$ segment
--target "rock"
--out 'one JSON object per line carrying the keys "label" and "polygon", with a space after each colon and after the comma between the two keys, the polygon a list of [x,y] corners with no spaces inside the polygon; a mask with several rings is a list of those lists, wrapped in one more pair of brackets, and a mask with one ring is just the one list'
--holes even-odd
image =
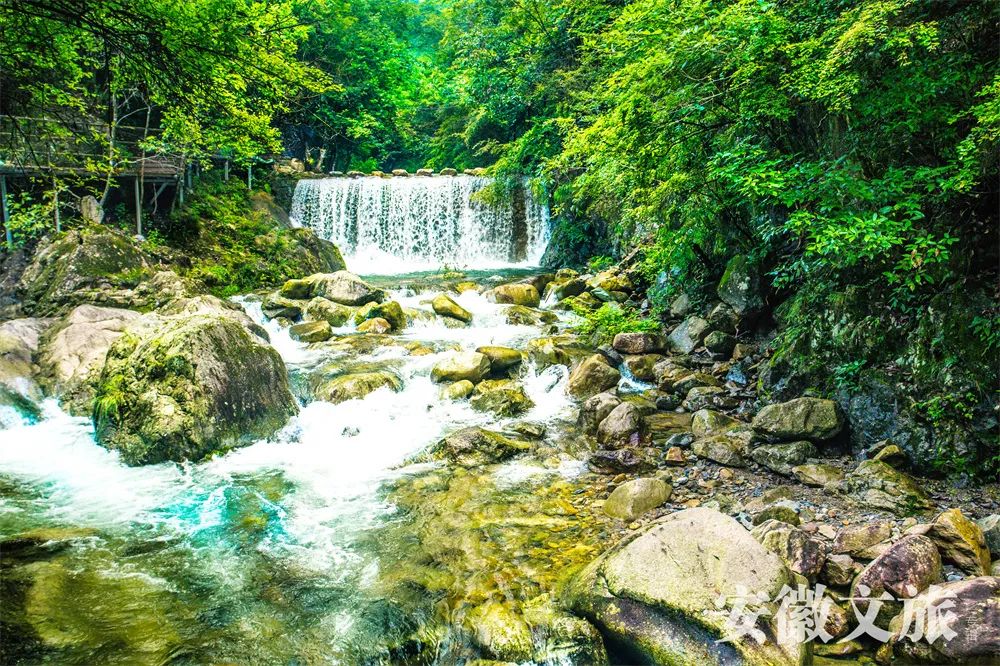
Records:
{"label": "rock", "polygon": [[588,281],[586,285],[592,289],[602,289],[609,292],[619,291],[622,292],[631,292],[635,289],[629,277],[617,268],[611,268],[600,272]]}
{"label": "rock", "polygon": [[736,344],[736,339],[731,335],[718,331],[714,331],[707,335],[704,341],[704,345],[709,352],[723,356],[727,358],[730,356]]}
{"label": "rock", "polygon": [[510,380],[484,380],[476,386],[471,402],[472,407],[477,410],[489,412],[499,417],[509,417],[519,415],[534,406],[533,402],[526,394],[521,386]]}
{"label": "rock", "polygon": [[685,465],[687,461],[681,448],[677,446],[671,446],[667,451],[664,457],[663,462],[668,465],[672,465],[676,466]]}
{"label": "rock", "polygon": [[712,308],[706,319],[712,328],[719,332],[732,335],[736,334],[738,328],[740,317],[735,313],[731,307],[724,303],[719,303]]}
{"label": "rock", "polygon": [[453,168],[445,168],[440,170],[439,174],[442,176],[457,176],[457,170]]}
{"label": "rock", "polygon": [[830,554],[827,557],[823,567],[821,577],[827,584],[838,587],[845,587],[850,585],[858,571],[858,566],[850,556],[846,554]]}
{"label": "rock", "polygon": [[[870,563],[855,579],[851,587],[852,603],[860,614],[868,609],[868,601],[857,601],[863,597],[875,598],[887,591],[897,600],[913,598],[941,578],[941,558],[931,539],[918,535],[904,537],[890,546],[885,552]],[[888,621],[898,610],[899,604],[886,601],[878,615],[878,626],[885,627]],[[871,592],[863,594],[862,586]]]}
{"label": "rock", "polygon": [[317,321],[305,322],[293,325],[288,329],[290,337],[294,340],[307,343],[321,342],[329,339],[332,335],[331,325],[325,321]]}
{"label": "rock", "polygon": [[768,520],[754,527],[751,534],[768,550],[778,555],[791,571],[805,577],[811,582],[815,582],[826,560],[825,546],[822,542],[813,538],[797,527],[775,520]]}
{"label": "rock", "polygon": [[534,440],[540,440],[545,437],[547,430],[545,425],[538,423],[524,421],[520,421],[510,425],[507,429],[510,431],[527,439]]}
{"label": "rock", "polygon": [[[623,358],[623,363],[637,380],[644,382],[651,382],[655,380],[654,366],[664,358],[658,354],[643,354],[641,355],[628,355]],[[608,356],[602,353],[606,358]]]}
{"label": "rock", "polygon": [[32,314],[43,315],[57,314],[75,305],[85,303],[93,305],[130,305],[130,297],[122,293],[135,284],[135,280],[151,270],[152,260],[135,240],[106,226],[88,225],[63,233],[50,235],[40,243],[16,288],[27,311]]}
{"label": "rock", "polygon": [[585,292],[587,288],[586,281],[575,277],[569,278],[562,280],[557,276],[555,281],[551,282],[546,288],[546,298],[552,298],[556,301],[560,301],[566,298],[577,296]]}
{"label": "rock", "polygon": [[595,450],[588,459],[588,465],[597,472],[644,472],[655,468],[656,464],[653,458],[646,455],[642,449],[630,448],[624,448],[615,450]]}
{"label": "rock", "polygon": [[978,521],[979,526],[983,531],[985,540],[990,551],[997,559],[1000,559],[1000,515],[995,514],[986,517]]}
{"label": "rock", "polygon": [[530,628],[523,618],[509,609],[504,604],[497,602],[488,602],[473,609],[468,615],[465,620],[473,635],[475,643],[490,657],[504,661],[517,662],[531,661],[533,646]]}
{"label": "rock", "polygon": [[415,175],[425,177],[431,177],[433,174],[433,170],[428,168],[419,168],[415,173]]}
{"label": "rock", "polygon": [[231,318],[211,315],[171,317],[148,316],[135,321],[110,348],[96,391],[94,414],[96,437],[101,445],[119,452],[124,462],[135,465],[167,461],[198,460],[214,452],[272,436],[298,408],[290,392],[285,367],[279,355]]}
{"label": "rock", "polygon": [[667,341],[662,335],[653,333],[643,332],[627,332],[616,334],[613,340],[612,347],[617,351],[623,354],[644,354],[657,353],[665,351],[667,347]]}
{"label": "rock", "polygon": [[903,465],[906,463],[906,455],[898,445],[894,444],[890,444],[880,448],[873,458],[873,460],[884,462],[892,466]]}
{"label": "rock", "polygon": [[691,418],[691,428],[692,432],[696,438],[706,437],[720,434],[737,429],[741,430],[748,429],[747,424],[717,411],[703,409],[694,413]]}
{"label": "rock", "polygon": [[[694,664],[752,663],[757,664],[798,664],[804,657],[801,645],[778,645],[772,639],[761,645],[745,637],[729,644],[714,640],[724,635],[730,607],[749,592],[773,600],[785,585],[794,586],[792,575],[777,556],[763,548],[736,520],[708,508],[694,508],[674,513],[652,524],[633,539],[620,544],[578,573],[566,588],[564,599],[570,609],[590,620],[635,663]],[[775,636],[773,627],[763,627],[768,636]]]}
{"label": "rock", "polygon": [[759,525],[771,521],[776,521],[794,526],[798,526],[801,522],[799,504],[789,499],[782,499],[769,503],[761,503],[759,506],[749,502],[743,509],[750,515],[753,525]]}
{"label": "rock", "polygon": [[346,374],[335,377],[322,383],[315,392],[316,399],[338,404],[349,400],[360,399],[381,388],[387,388],[394,392],[399,392],[403,387],[403,381],[391,372],[379,371]]}
{"label": "rock", "polygon": [[671,349],[682,354],[688,354],[701,345],[710,328],[706,320],[697,316],[691,316],[686,319],[673,330],[668,338],[668,342]]}
{"label": "rock", "polygon": [[98,225],[102,223],[104,216],[104,211],[102,206],[94,196],[90,195],[85,195],[80,200],[80,212],[82,220],[89,224]]}
{"label": "rock", "polygon": [[620,448],[624,446],[636,446],[642,441],[643,416],[637,407],[627,402],[622,402],[611,411],[606,418],[601,421],[597,430],[598,441],[606,448]]}
{"label": "rock", "polygon": [[407,321],[406,316],[397,300],[378,303],[373,303],[366,307],[365,319],[370,319],[381,318],[389,323],[392,331],[399,331],[406,327]]}
{"label": "rock", "polygon": [[604,392],[593,396],[584,401],[581,407],[578,423],[585,432],[591,434],[596,434],[598,426],[622,401],[612,393]]}
{"label": "rock", "polygon": [[345,270],[341,270],[333,273],[312,275],[307,278],[311,286],[307,297],[322,297],[337,304],[352,306],[359,306],[368,303],[380,303],[385,299],[384,291],[372,287],[355,275]]}
{"label": "rock", "polygon": [[520,305],[512,305],[504,310],[505,318],[506,322],[511,325],[534,326],[541,326],[547,324],[552,324],[558,321],[557,317],[554,313]]}
{"label": "rock", "polygon": [[721,387],[722,383],[711,375],[701,372],[693,372],[685,375],[676,380],[673,385],[673,391],[686,395],[691,389],[699,387]]}
{"label": "rock", "polygon": [[930,508],[930,502],[925,492],[913,478],[892,468],[884,463],[870,460],[863,462],[845,478],[846,487],[861,504],[882,509],[901,515],[911,515],[925,511]]}
{"label": "rock", "polygon": [[530,444],[508,438],[498,433],[478,427],[467,427],[447,435],[432,448],[431,457],[443,459],[465,467],[473,467],[500,462],[530,449]]}
{"label": "rock", "polygon": [[82,305],[77,307],[61,320],[41,339],[39,363],[41,375],[41,383],[48,393],[59,397],[64,409],[75,415],[89,414],[96,385],[108,351],[130,324],[142,317],[140,313],[129,310]]}
{"label": "rock", "polygon": [[746,465],[744,457],[748,452],[749,438],[749,432],[743,431],[730,431],[732,432],[696,439],[692,444],[692,451],[698,456],[712,460],[726,466],[737,467],[742,467]]}
{"label": "rock", "polygon": [[359,333],[368,333],[382,335],[392,331],[392,326],[390,322],[380,317],[376,317],[365,320],[357,326],[356,331]]}
{"label": "rock", "polygon": [[520,351],[508,347],[498,346],[481,346],[476,349],[476,352],[483,354],[489,359],[493,374],[503,373],[521,364],[523,356]]}
{"label": "rock", "polygon": [[738,400],[729,395],[723,388],[712,386],[697,386],[688,391],[682,404],[683,409],[693,412],[705,409],[734,409],[738,404]]}
{"label": "rock", "polygon": [[479,384],[490,372],[491,368],[489,358],[483,354],[476,352],[464,352],[450,352],[441,360],[433,366],[431,374],[432,381],[437,383],[458,381],[464,379]]}
{"label": "rock", "polygon": [[679,434],[689,434],[691,426],[691,414],[668,412],[657,412],[643,416],[644,431],[649,434],[650,438],[657,442],[667,440],[672,436]]}
{"label": "rock", "polygon": [[643,514],[664,504],[671,497],[672,487],[659,478],[639,478],[621,484],[613,491],[604,504],[604,511],[610,516],[631,522]]}
{"label": "rock", "polygon": [[571,371],[568,382],[568,391],[570,395],[578,399],[583,399],[616,387],[621,377],[619,371],[608,364],[604,357],[599,354],[594,354],[582,361]]}
{"label": "rock", "polygon": [[671,302],[670,309],[670,313],[673,317],[680,318],[687,316],[690,312],[691,308],[691,301],[687,294],[682,293]]}
{"label": "rock", "polygon": [[844,473],[841,469],[831,465],[818,463],[816,464],[806,464],[798,465],[792,468],[792,474],[799,482],[809,486],[818,487],[825,487],[831,484],[836,484],[844,479]]}
{"label": "rock", "polygon": [[745,255],[736,255],[728,263],[724,274],[717,288],[717,292],[720,299],[733,308],[736,313],[742,315],[752,314],[762,310],[764,303],[760,275],[757,268],[751,264]]}
{"label": "rock", "polygon": [[885,521],[876,521],[846,526],[839,530],[832,545],[832,552],[836,554],[843,554],[858,555],[878,544],[886,541],[892,536],[892,523]]}
{"label": "rock", "polygon": [[472,291],[479,292],[480,288],[478,284],[472,281],[461,281],[454,284],[453,288],[456,293],[461,294],[465,293],[467,291]]}
{"label": "rock", "polygon": [[263,314],[269,319],[284,318],[291,320],[295,320],[300,317],[306,304],[302,301],[293,300],[276,293],[267,296],[263,300],[261,306]]}
{"label": "rock", "polygon": [[791,477],[793,467],[801,465],[808,459],[817,455],[816,450],[812,442],[804,441],[759,446],[750,453],[750,457],[753,461],[770,470]]}
{"label": "rock", "polygon": [[806,439],[814,441],[821,441],[833,438],[841,431],[845,419],[837,403],[831,400],[804,397],[781,403],[772,404],[763,408],[752,421],[753,430],[764,438],[772,440],[797,440]]}
{"label": "rock", "polygon": [[486,292],[486,299],[491,302],[501,304],[511,304],[534,308],[538,307],[540,303],[540,296],[537,290],[533,285],[516,283],[499,285]]}
{"label": "rock", "polygon": [[475,386],[470,380],[460,380],[447,385],[441,389],[439,395],[441,399],[454,400],[464,399],[470,396],[475,388]]}
{"label": "rock", "polygon": [[313,321],[325,321],[332,327],[340,327],[345,326],[352,316],[353,312],[349,307],[338,304],[321,297],[316,297],[309,301],[305,309],[306,316]]}
{"label": "rock", "polygon": [[12,402],[16,408],[18,402],[31,413],[38,410],[29,407],[29,402],[42,399],[41,391],[34,379],[37,370],[34,361],[38,351],[42,333],[52,325],[52,320],[47,318],[21,318],[0,323],[0,389],[8,398],[4,399],[0,396],[0,404]]}
{"label": "rock", "polygon": [[572,366],[578,361],[585,359],[591,355],[590,348],[573,335],[559,335],[532,339],[528,341],[525,351],[539,371],[553,365],[559,364],[567,366]]}
{"label": "rock", "polygon": [[904,631],[912,632],[915,627],[905,628],[902,614],[893,620],[891,627],[894,631],[893,653],[904,661],[915,660],[923,663],[1000,664],[1000,577],[983,576],[932,587],[911,602],[910,615],[915,618],[938,618],[935,636],[929,636],[928,627],[922,625],[922,636],[917,640],[900,636]]}
{"label": "rock", "polygon": [[944,561],[952,563],[967,573],[975,576],[991,574],[991,559],[983,531],[974,521],[968,518],[957,508],[952,508],[941,513],[935,518],[927,535],[936,545]]}
{"label": "rock", "polygon": [[313,281],[305,277],[305,279],[290,279],[286,281],[279,290],[278,294],[283,298],[294,300],[305,300],[311,298],[313,287]]}
{"label": "rock", "polygon": [[431,306],[435,313],[441,316],[453,318],[466,323],[471,322],[473,316],[470,312],[459,305],[452,299],[444,294],[440,294],[432,300]]}

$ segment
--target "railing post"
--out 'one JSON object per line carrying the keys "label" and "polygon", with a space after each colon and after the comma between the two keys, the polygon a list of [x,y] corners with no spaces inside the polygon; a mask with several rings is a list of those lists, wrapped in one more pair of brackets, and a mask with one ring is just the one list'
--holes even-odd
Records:
{"label": "railing post", "polygon": [[9,213],[7,205],[6,178],[4,175],[0,175],[0,210],[2,210],[3,223],[5,227],[6,235],[6,243],[9,251],[13,251],[14,247],[12,232],[9,219]]}
{"label": "railing post", "polygon": [[248,190],[252,190],[253,177],[252,174],[252,161],[248,165],[247,176]]}
{"label": "railing post", "polygon": [[137,175],[134,180],[135,206],[135,213],[137,233],[138,237],[142,235],[142,223],[141,200],[140,178]]}
{"label": "railing post", "polygon": [[228,183],[229,177],[229,160],[227,159],[225,160],[224,161],[224,181]]}

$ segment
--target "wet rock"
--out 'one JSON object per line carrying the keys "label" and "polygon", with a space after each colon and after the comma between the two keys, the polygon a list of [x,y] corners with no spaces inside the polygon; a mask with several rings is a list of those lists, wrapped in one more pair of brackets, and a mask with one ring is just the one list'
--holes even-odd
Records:
{"label": "wet rock", "polygon": [[655,380],[655,376],[654,367],[663,357],[657,354],[644,354],[640,355],[628,355],[623,358],[624,364],[635,378],[644,382],[651,382]]}
{"label": "wet rock", "polygon": [[808,459],[817,455],[815,447],[812,442],[804,441],[758,446],[750,453],[750,457],[753,461],[770,470],[791,477],[793,468],[802,464]]}
{"label": "wet rock", "polygon": [[639,478],[621,484],[613,491],[604,504],[604,511],[610,516],[631,522],[643,514],[662,505],[671,497],[672,487],[662,480],[657,478]]}
{"label": "wet rock", "polygon": [[673,351],[683,354],[688,354],[701,345],[710,328],[709,323],[703,318],[696,316],[690,316],[675,328],[671,333],[668,339],[668,344]]}
{"label": "wet rock", "polygon": [[134,322],[110,348],[96,391],[94,417],[97,440],[103,446],[120,452],[123,461],[132,466],[174,460],[197,460],[219,450],[242,445],[274,434],[298,408],[290,392],[284,363],[277,353],[232,318],[210,315],[173,317],[148,316]]}
{"label": "wet rock", "polygon": [[873,456],[873,460],[881,462],[894,466],[905,465],[907,459],[905,454],[901,448],[895,444],[887,444],[886,446],[880,447],[877,453]]}
{"label": "wet rock", "polygon": [[392,331],[399,331],[405,328],[407,324],[407,319],[400,305],[397,301],[387,301],[371,305],[367,310],[365,317],[367,319],[381,318],[389,323]]}
{"label": "wet rock", "polygon": [[587,281],[587,286],[593,289],[603,289],[609,292],[619,291],[622,292],[632,292],[634,287],[627,275],[621,272],[616,268],[612,268],[600,272],[591,279]]}
{"label": "wet rock", "polygon": [[859,570],[857,563],[847,554],[829,554],[826,559],[822,570],[821,577],[827,584],[838,587],[845,587],[850,585]]}
{"label": "wet rock", "polygon": [[506,322],[511,325],[534,326],[538,327],[548,324],[552,324],[557,322],[558,318],[554,313],[534,308],[521,305],[512,305],[504,310],[505,318]]}
{"label": "wet rock", "polygon": [[724,274],[718,286],[717,291],[719,298],[736,312],[741,315],[752,314],[759,311],[763,308],[764,302],[760,274],[757,268],[749,261],[745,255],[736,255],[728,263]]}
{"label": "wet rock", "polygon": [[588,459],[588,465],[594,470],[600,472],[610,472],[614,473],[621,472],[642,472],[651,470],[656,467],[655,460],[644,454],[643,449],[627,448],[613,450],[595,450]]}
{"label": "wet rock", "polygon": [[587,288],[586,280],[574,277],[562,279],[557,275],[556,279],[545,288],[546,298],[554,298],[555,301],[560,301],[566,298],[577,296],[585,292]]}
{"label": "wet rock", "polygon": [[621,366],[624,362],[624,357],[610,345],[601,345],[596,350],[599,354],[603,355],[611,366],[617,368]]}
{"label": "wet rock", "polygon": [[342,327],[351,319],[353,312],[349,307],[338,304],[321,297],[316,297],[309,301],[305,309],[306,316],[313,321],[325,321],[332,327]]}
{"label": "wet rock", "polygon": [[[571,581],[564,594],[568,607],[595,623],[605,636],[627,651],[632,661],[646,663],[688,663],[707,664],[740,663],[796,664],[802,659],[801,646],[778,645],[771,640],[762,645],[745,638],[730,644],[714,640],[724,634],[730,605],[748,591],[773,600],[784,585],[794,585],[791,574],[777,556],[763,548],[736,520],[705,507],[680,511],[652,524],[635,538],[611,550],[583,570]],[[773,636],[773,627],[764,627]],[[715,605],[721,598],[723,607]]]}
{"label": "wet rock", "polygon": [[538,423],[523,421],[509,425],[508,430],[527,439],[534,440],[540,440],[545,437],[547,430],[545,425]]}
{"label": "wet rock", "polygon": [[431,306],[435,313],[439,315],[459,320],[467,323],[472,321],[472,314],[457,303],[445,294],[440,294],[432,300]]}
{"label": "wet rock", "polygon": [[844,472],[839,468],[832,465],[818,463],[813,464],[804,464],[793,467],[791,471],[793,476],[801,483],[808,486],[819,487],[825,487],[831,484],[836,484],[844,479]]}
{"label": "wet rock", "polygon": [[663,462],[668,465],[676,466],[685,465],[687,461],[681,448],[677,446],[672,446],[667,449]]}
{"label": "wet rock", "polygon": [[475,643],[489,656],[500,660],[516,662],[531,661],[533,645],[530,628],[523,618],[500,602],[489,602],[475,608],[467,615],[465,620],[472,632]]}
{"label": "wet rock", "polygon": [[691,426],[691,415],[686,413],[666,412],[657,412],[643,416],[644,429],[654,441],[664,441],[677,434],[689,433]]}
{"label": "wet rock", "polygon": [[748,429],[748,424],[719,412],[705,409],[695,412],[691,418],[691,429],[693,434],[698,438],[712,436],[720,434],[737,429]]}
{"label": "wet rock", "polygon": [[334,403],[339,403],[355,399],[360,399],[381,388],[387,388],[395,393],[403,389],[403,382],[399,377],[389,372],[381,371],[346,374],[328,380],[319,386],[315,392],[316,399]]}
{"label": "wet rock", "polygon": [[475,389],[475,385],[470,380],[460,380],[447,385],[439,393],[440,399],[455,400],[465,399],[470,396]]}
{"label": "wet rock", "polygon": [[892,523],[885,521],[877,521],[845,526],[839,530],[834,540],[831,551],[836,554],[843,554],[858,555],[878,544],[886,541],[892,536]]}
{"label": "wet rock", "polygon": [[746,431],[730,431],[730,432],[697,439],[692,443],[692,451],[698,456],[712,460],[720,464],[732,467],[744,467],[746,463],[744,457],[748,454],[750,433]]}
{"label": "wet rock", "polygon": [[924,512],[930,508],[930,503],[926,494],[913,478],[892,468],[884,463],[876,461],[864,461],[852,472],[846,476],[845,481],[848,490],[861,504],[886,510],[904,516]]}
{"label": "wet rock", "polygon": [[432,368],[431,377],[433,381],[438,383],[459,381],[464,379],[476,383],[482,381],[490,372],[491,368],[489,358],[483,354],[476,352],[450,352]]}
{"label": "wet rock", "polygon": [[384,292],[371,286],[352,273],[342,270],[332,273],[311,275],[307,279],[311,286],[307,297],[323,297],[338,304],[350,306],[358,306],[373,302],[378,304],[386,298]]}
{"label": "wet rock", "polygon": [[216,315],[230,318],[264,341],[270,341],[269,335],[265,329],[254,321],[240,306],[230,300],[223,300],[215,296],[206,294],[189,297],[181,297],[171,300],[159,308],[158,314],[170,316]]}
{"label": "wet rock", "polygon": [[476,386],[470,403],[474,409],[491,413],[499,417],[509,417],[519,415],[534,406],[533,402],[526,394],[523,387],[510,380],[484,380]]}
{"label": "wet rock", "polygon": [[670,309],[670,313],[673,317],[682,318],[688,315],[691,310],[691,301],[687,294],[682,293],[671,302]]}
{"label": "wet rock", "polygon": [[711,375],[701,372],[694,372],[685,375],[675,381],[672,390],[681,394],[686,394],[692,389],[698,387],[721,387],[723,383]]}
{"label": "wet rock", "polygon": [[978,521],[979,526],[983,531],[985,540],[990,551],[994,557],[1000,558],[1000,515],[993,514]]}
{"label": "wet rock", "polygon": [[938,617],[940,623],[934,628],[945,635],[931,637],[925,626],[922,638],[915,640],[900,635],[905,631],[912,632],[913,627],[905,628],[902,614],[894,619],[891,625],[894,634],[893,655],[923,663],[1000,664],[1000,577],[983,576],[935,586],[913,600],[910,611],[913,618]]}
{"label": "wet rock", "polygon": [[598,426],[622,401],[612,393],[605,392],[592,396],[583,402],[580,413],[578,422],[584,432],[591,434],[596,434]]}
{"label": "wet rock", "polygon": [[711,327],[719,332],[726,334],[735,335],[739,324],[740,317],[733,310],[730,306],[724,303],[718,303],[713,307],[708,316],[707,319]]}
{"label": "wet rock", "polygon": [[613,340],[612,347],[617,351],[623,354],[631,354],[635,355],[642,354],[658,353],[666,350],[667,346],[666,339],[661,335],[653,333],[639,332],[617,333]]}
{"label": "wet rock", "polygon": [[465,467],[474,467],[503,461],[530,449],[530,445],[525,442],[518,441],[479,427],[468,427],[447,435],[432,448],[430,456],[449,461]]}
{"label": "wet rock", "polygon": [[[888,592],[896,599],[907,599],[915,597],[929,586],[941,579],[941,560],[937,549],[931,540],[923,536],[913,535],[904,537],[890,546],[885,552],[870,563],[857,577],[851,587],[852,603],[863,613],[868,607],[868,601],[857,601],[863,597],[876,598],[884,592]],[[884,627],[899,608],[899,604],[886,602],[878,614],[879,626]],[[869,590],[869,594],[864,594],[863,587]]]}
{"label": "wet rock", "polygon": [[310,343],[321,342],[329,339],[332,335],[331,325],[326,321],[311,321],[292,325],[288,330],[290,337],[294,340],[306,343]]}
{"label": "wet rock", "polygon": [[933,521],[927,535],[936,545],[944,561],[952,563],[967,573],[973,575],[988,575],[991,570],[991,558],[982,529],[972,520],[968,518],[956,507],[943,512]]}
{"label": "wet rock", "polygon": [[366,320],[359,324],[356,329],[358,333],[373,334],[382,335],[391,332],[393,328],[390,322],[380,317],[375,317]]}
{"label": "wet rock", "polygon": [[263,300],[261,305],[263,314],[269,319],[275,319],[282,318],[292,320],[296,320],[301,316],[306,303],[302,301],[293,300],[276,293],[266,296]]}
{"label": "wet rock", "polygon": [[493,373],[501,373],[509,370],[521,364],[523,356],[520,351],[508,347],[498,346],[481,346],[476,349],[476,352],[483,354],[489,359]]}
{"label": "wet rock", "polygon": [[823,543],[811,537],[799,528],[777,520],[768,520],[754,527],[751,533],[765,548],[778,555],[791,571],[805,577],[811,582],[815,582],[826,560],[826,551]]}
{"label": "wet rock", "polygon": [[500,304],[509,304],[537,308],[540,303],[540,296],[537,290],[533,285],[514,283],[512,284],[499,285],[486,292],[485,296],[488,301]]}
{"label": "wet rock", "polygon": [[639,409],[630,403],[624,402],[614,408],[600,423],[597,430],[598,441],[607,448],[620,448],[624,446],[635,446],[639,444],[642,438],[643,417]]}
{"label": "wet rock", "polygon": [[621,378],[619,371],[607,364],[606,359],[597,353],[581,361],[571,372],[568,381],[568,391],[571,396],[579,399],[586,398],[613,388],[617,385]]}
{"label": "wet rock", "polygon": [[554,609],[540,612],[533,608],[529,607],[524,610],[525,618],[532,627],[533,633],[543,638],[544,644],[535,648],[534,663],[547,664],[575,664],[591,666],[608,666],[609,660],[601,635],[594,626],[585,620]]}
{"label": "wet rock", "polygon": [[738,400],[729,395],[723,388],[712,386],[698,386],[688,391],[681,406],[687,411],[693,412],[705,409],[732,409],[738,406]]}
{"label": "wet rock", "polygon": [[313,290],[313,282],[305,277],[304,279],[288,279],[280,288],[278,294],[283,298],[293,300],[305,300],[310,298]]}
{"label": "wet rock", "polygon": [[828,440],[840,433],[844,423],[844,417],[838,405],[834,401],[815,398],[799,398],[787,402],[768,405],[759,412],[752,422],[753,429],[762,437],[773,440],[797,440],[806,439],[814,441]]}
{"label": "wet rock", "polygon": [[704,345],[709,352],[720,355],[726,358],[730,356],[736,344],[736,338],[729,334],[719,331],[713,331],[704,338]]}
{"label": "wet rock", "polygon": [[528,341],[525,351],[527,355],[539,370],[555,365],[573,366],[576,362],[589,357],[592,353],[590,347],[580,341],[575,335],[559,335],[536,338]]}
{"label": "wet rock", "polygon": [[795,526],[801,525],[801,519],[799,514],[800,508],[797,502],[787,499],[780,499],[774,502],[757,505],[750,503],[744,508],[750,516],[752,524],[759,525],[771,521],[775,521]]}
{"label": "wet rock", "polygon": [[75,308],[54,326],[39,342],[40,353],[39,364],[41,374],[40,381],[48,393],[59,397],[64,409],[76,415],[89,414],[97,382],[108,351],[130,324],[141,318],[142,314],[129,310],[82,305]]}

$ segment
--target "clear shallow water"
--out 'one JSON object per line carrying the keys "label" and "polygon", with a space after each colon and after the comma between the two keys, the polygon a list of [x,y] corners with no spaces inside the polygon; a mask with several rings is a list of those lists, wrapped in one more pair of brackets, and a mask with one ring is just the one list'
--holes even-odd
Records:
{"label": "clear shallow water", "polygon": [[[427,477],[454,493],[459,483],[433,465],[408,465],[407,461],[446,433],[467,425],[502,427],[504,423],[470,408],[467,402],[442,402],[428,374],[445,350],[495,344],[518,347],[541,333],[533,327],[506,325],[498,307],[471,291],[455,299],[474,314],[473,327],[456,329],[420,320],[397,339],[442,351],[415,356],[398,344],[351,356],[314,350],[292,341],[276,323],[263,321],[252,300],[243,301],[248,312],[264,324],[293,377],[304,377],[326,362],[389,364],[405,383],[400,393],[380,389],[362,399],[338,404],[309,402],[278,436],[198,464],[128,467],[94,442],[90,420],[69,417],[50,401],[40,423],[16,425],[0,432],[0,538],[34,531],[34,537],[16,542],[4,555],[5,661],[72,663],[390,663],[412,649],[412,636],[434,613],[435,597],[386,588],[397,567],[412,565],[435,532],[409,529],[420,518],[412,512],[416,495],[404,486],[409,507],[402,511],[392,494],[409,479]],[[578,477],[584,466],[571,456],[553,453],[550,461],[508,462],[483,477],[459,479],[477,488],[475,520],[491,514],[493,493],[531,498],[535,486]],[[565,393],[566,369],[555,366],[540,373],[529,367],[522,383],[536,406],[519,419],[561,428],[574,415]],[[408,308],[426,309],[434,293],[409,288],[390,294]]]}

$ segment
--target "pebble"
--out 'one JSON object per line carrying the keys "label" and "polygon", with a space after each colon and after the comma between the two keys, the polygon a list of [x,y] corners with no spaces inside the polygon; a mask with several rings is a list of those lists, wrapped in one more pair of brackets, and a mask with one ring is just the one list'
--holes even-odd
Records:
{"label": "pebble", "polygon": [[719,472],[719,478],[723,480],[730,480],[734,478],[735,474],[731,469],[727,468],[722,468]]}

